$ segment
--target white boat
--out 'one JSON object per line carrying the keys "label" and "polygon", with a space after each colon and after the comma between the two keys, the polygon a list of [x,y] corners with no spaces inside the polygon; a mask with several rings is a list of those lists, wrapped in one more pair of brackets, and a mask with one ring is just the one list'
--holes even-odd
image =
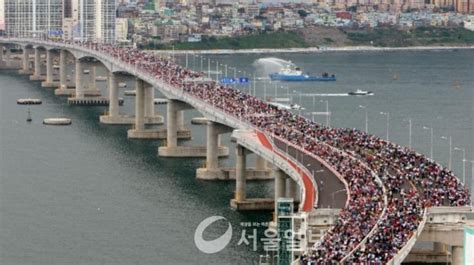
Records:
{"label": "white boat", "polygon": [[85,74],[89,74],[90,72],[90,70],[88,69],[84,69],[83,72]]}
{"label": "white boat", "polygon": [[120,88],[124,88],[127,87],[127,84],[122,82],[118,84],[119,89]]}
{"label": "white boat", "polygon": [[288,110],[305,110],[300,105],[296,104],[289,104],[289,105],[276,102],[269,102],[267,103],[278,108]]}
{"label": "white boat", "polygon": [[352,95],[360,96],[367,95],[373,95],[375,94],[371,91],[367,91],[358,89],[356,91],[350,92],[347,94]]}

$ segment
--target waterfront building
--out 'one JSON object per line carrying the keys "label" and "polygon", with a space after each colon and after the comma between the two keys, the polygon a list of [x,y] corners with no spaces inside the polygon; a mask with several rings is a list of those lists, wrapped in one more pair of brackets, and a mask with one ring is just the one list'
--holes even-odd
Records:
{"label": "waterfront building", "polygon": [[86,41],[86,40],[104,43],[111,43],[115,41],[116,13],[116,0],[63,0],[63,24],[64,38]]}
{"label": "waterfront building", "polygon": [[62,0],[5,0],[5,26],[6,34],[10,36],[29,37],[60,37],[62,33]]}

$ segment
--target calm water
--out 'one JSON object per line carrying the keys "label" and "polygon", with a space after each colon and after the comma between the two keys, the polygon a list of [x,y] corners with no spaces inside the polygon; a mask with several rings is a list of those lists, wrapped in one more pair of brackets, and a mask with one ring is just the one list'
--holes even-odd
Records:
{"label": "calm water", "polygon": [[[195,169],[203,164],[204,159],[166,159],[155,156],[161,141],[131,141],[126,139],[127,126],[109,126],[98,124],[98,116],[106,109],[99,107],[90,108],[69,106],[64,98],[56,98],[51,90],[43,89],[40,85],[10,71],[1,71],[0,76],[0,174],[0,264],[251,264],[257,262],[259,253],[252,251],[252,246],[238,245],[242,231],[241,222],[268,221],[272,217],[268,214],[242,213],[232,211],[228,206],[235,185],[231,182],[204,182],[195,179]],[[385,136],[385,116],[379,115],[381,111],[390,112],[390,139],[406,146],[408,139],[407,117],[413,118],[413,146],[420,152],[429,153],[429,131],[423,130],[422,126],[433,127],[435,136],[434,158],[445,164],[448,158],[448,143],[440,139],[440,135],[453,136],[453,146],[465,147],[467,159],[472,160],[473,149],[474,51],[443,52],[395,52],[300,54],[272,55],[291,60],[311,72],[335,72],[339,79],[333,83],[290,83],[290,93],[345,93],[359,88],[376,92],[373,97],[317,97],[315,106],[311,97],[302,97],[301,101],[308,111],[325,111],[325,105],[318,100],[329,100],[332,126],[356,127],[364,128],[364,111],[357,106],[366,104],[369,108],[369,131],[381,136]],[[222,215],[230,221],[234,229],[233,241],[224,251],[214,255],[203,254],[194,246],[193,237],[196,226],[204,219],[213,215]],[[252,62],[262,56],[252,55],[223,55],[211,57],[247,72],[253,72]],[[37,97],[43,100],[43,105],[31,107],[33,122],[26,124],[26,107],[17,105],[15,100],[22,97]],[[73,125],[65,127],[49,127],[41,124],[42,118],[64,116],[73,118]],[[261,197],[273,194],[271,183],[249,183],[249,194]],[[226,222],[219,222],[207,229],[205,235],[208,239],[220,236],[227,228]],[[193,126],[194,139],[183,144],[204,144],[205,128]],[[461,177],[461,152],[453,152],[453,170]],[[133,98],[125,97],[126,103],[121,109],[121,113],[133,113]],[[466,177],[471,178],[471,165],[469,161],[466,165]],[[274,93],[274,84],[267,84],[267,94]],[[221,161],[223,165],[232,165],[232,157]],[[263,83],[259,83],[258,94],[263,95]],[[185,114],[189,118],[199,115],[193,111]],[[280,88],[278,94],[283,97],[287,90]],[[392,80],[393,75],[399,75],[399,80]],[[156,108],[163,113],[163,107]]]}

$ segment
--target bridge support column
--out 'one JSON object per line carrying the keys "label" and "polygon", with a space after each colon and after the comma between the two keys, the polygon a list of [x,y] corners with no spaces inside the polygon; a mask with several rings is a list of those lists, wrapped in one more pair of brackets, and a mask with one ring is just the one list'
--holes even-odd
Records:
{"label": "bridge support column", "polygon": [[275,167],[273,171],[274,177],[274,203],[275,201],[274,208],[277,209],[276,204],[279,198],[285,197],[286,185],[286,180],[287,176],[286,175],[282,170]]}
{"label": "bridge support column", "polygon": [[46,88],[56,88],[59,84],[58,82],[54,82],[53,77],[53,57],[54,55],[52,50],[47,50],[46,53],[46,79],[41,85]]}
{"label": "bridge support column", "polygon": [[98,90],[97,88],[96,81],[97,77],[96,76],[96,72],[97,68],[96,66],[92,66],[91,68],[90,66],[90,71],[89,73],[90,77],[89,86],[89,90]]}
{"label": "bridge support column", "polygon": [[433,252],[438,253],[446,253],[447,251],[447,245],[439,242],[434,242],[433,245]]}
{"label": "bridge support column", "polygon": [[[146,117],[145,118],[146,114],[150,114],[151,110],[145,105],[149,104],[150,98],[152,94],[150,91],[154,89],[153,87],[147,84],[141,80],[137,79],[136,85],[135,108],[135,125],[134,129],[128,131],[128,138],[137,139],[158,139],[164,135],[160,135],[160,131],[156,129],[145,129],[145,124],[147,121],[154,124],[162,124],[162,117]],[[156,118],[158,120],[153,120]]]}
{"label": "bridge support column", "polygon": [[298,186],[296,182],[296,181],[289,177],[287,179],[287,193],[286,197],[291,198],[293,198],[294,202],[296,203],[300,201],[299,199],[298,192]]}
{"label": "bridge support column", "polygon": [[219,149],[223,150],[227,150],[225,155],[228,155],[228,148],[220,145],[220,135],[226,133],[232,132],[233,129],[223,125],[210,121],[208,121],[207,124],[206,159],[205,168],[198,168],[196,172],[196,176],[198,179],[209,180],[225,180],[229,179],[229,172],[219,168],[218,162],[219,154]]}
{"label": "bridge support column", "polygon": [[145,95],[144,96],[145,91],[144,82],[141,80],[137,78],[136,80],[136,84],[135,111],[135,130],[139,132],[144,131],[145,127],[144,123],[144,119]]}
{"label": "bridge support column", "polygon": [[24,46],[22,53],[22,67],[19,71],[19,74],[27,75],[31,75],[32,73],[32,72],[29,68],[29,50],[25,47]]}
{"label": "bridge support column", "polygon": [[[167,106],[167,129],[165,130],[166,136],[166,146],[159,147],[158,152],[158,156],[169,157],[206,157],[206,146],[178,146],[178,139],[181,138],[180,134],[185,137],[188,136],[190,137],[190,133],[187,133],[179,130],[182,129],[183,125],[180,125],[182,119],[179,112],[187,109],[191,109],[191,106],[183,102],[171,99],[169,99]],[[225,148],[220,148],[219,146],[218,151],[219,156],[224,156],[228,155],[228,150]],[[162,133],[163,131],[159,132]]]}
{"label": "bridge support column", "polygon": [[[135,115],[127,115],[119,114],[119,101],[118,94],[119,90],[120,74],[113,74],[113,81],[111,78],[112,73],[109,73],[109,82],[108,86],[109,98],[109,111],[107,115],[100,116],[100,122],[104,124],[113,125],[135,125],[136,121]],[[166,139],[166,130],[146,129],[139,131],[133,129],[128,131],[128,137],[136,139]],[[149,90],[154,88],[149,88],[148,84],[145,83],[144,96],[144,118],[143,116],[144,125],[158,125],[163,124],[163,117],[156,115],[149,117],[150,111],[148,108],[150,94]]]}
{"label": "bridge support column", "polygon": [[464,247],[462,246],[453,246],[452,249],[452,260],[451,264],[454,265],[461,265],[465,263],[463,263],[464,257],[463,258],[464,253]]}
{"label": "bridge support column", "polygon": [[0,64],[4,65],[3,64],[4,56],[4,45],[2,44],[0,44]]}
{"label": "bridge support column", "polygon": [[83,70],[81,61],[79,59],[75,59],[75,98],[80,99],[84,98],[84,88],[82,82],[82,80]]}
{"label": "bridge support column", "polygon": [[5,58],[7,68],[8,67],[12,67],[11,49],[7,47],[6,49],[6,53]]}
{"label": "bridge support column", "polygon": [[242,145],[236,145],[236,167],[235,171],[236,179],[236,183],[235,198],[231,200],[230,205],[232,209],[244,211],[261,210],[273,210],[274,206],[274,199],[256,198],[247,199],[247,192],[246,188],[247,184],[247,150]]}
{"label": "bridge support column", "polygon": [[67,67],[67,60],[66,51],[64,50],[60,50],[59,67],[59,76],[60,82],[59,80],[59,85],[58,89],[55,90],[55,94],[58,95],[63,93],[67,91],[67,73],[66,75]]}
{"label": "bridge support column", "polygon": [[30,80],[35,81],[42,81],[46,79],[46,77],[41,75],[41,52],[39,48],[35,48],[34,51],[34,69],[33,74],[34,75],[30,76]]}

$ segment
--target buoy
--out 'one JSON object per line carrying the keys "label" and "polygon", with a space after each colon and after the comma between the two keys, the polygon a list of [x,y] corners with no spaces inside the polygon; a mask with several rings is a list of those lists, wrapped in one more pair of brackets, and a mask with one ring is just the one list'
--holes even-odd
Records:
{"label": "buoy", "polygon": [[27,119],[26,120],[27,122],[31,122],[32,120],[31,115],[30,108],[28,108],[27,115]]}
{"label": "buoy", "polygon": [[22,105],[33,105],[42,104],[42,103],[41,99],[27,98],[17,99],[17,104]]}
{"label": "buoy", "polygon": [[48,118],[43,120],[43,124],[48,125],[70,125],[72,124],[72,120],[68,118]]}

